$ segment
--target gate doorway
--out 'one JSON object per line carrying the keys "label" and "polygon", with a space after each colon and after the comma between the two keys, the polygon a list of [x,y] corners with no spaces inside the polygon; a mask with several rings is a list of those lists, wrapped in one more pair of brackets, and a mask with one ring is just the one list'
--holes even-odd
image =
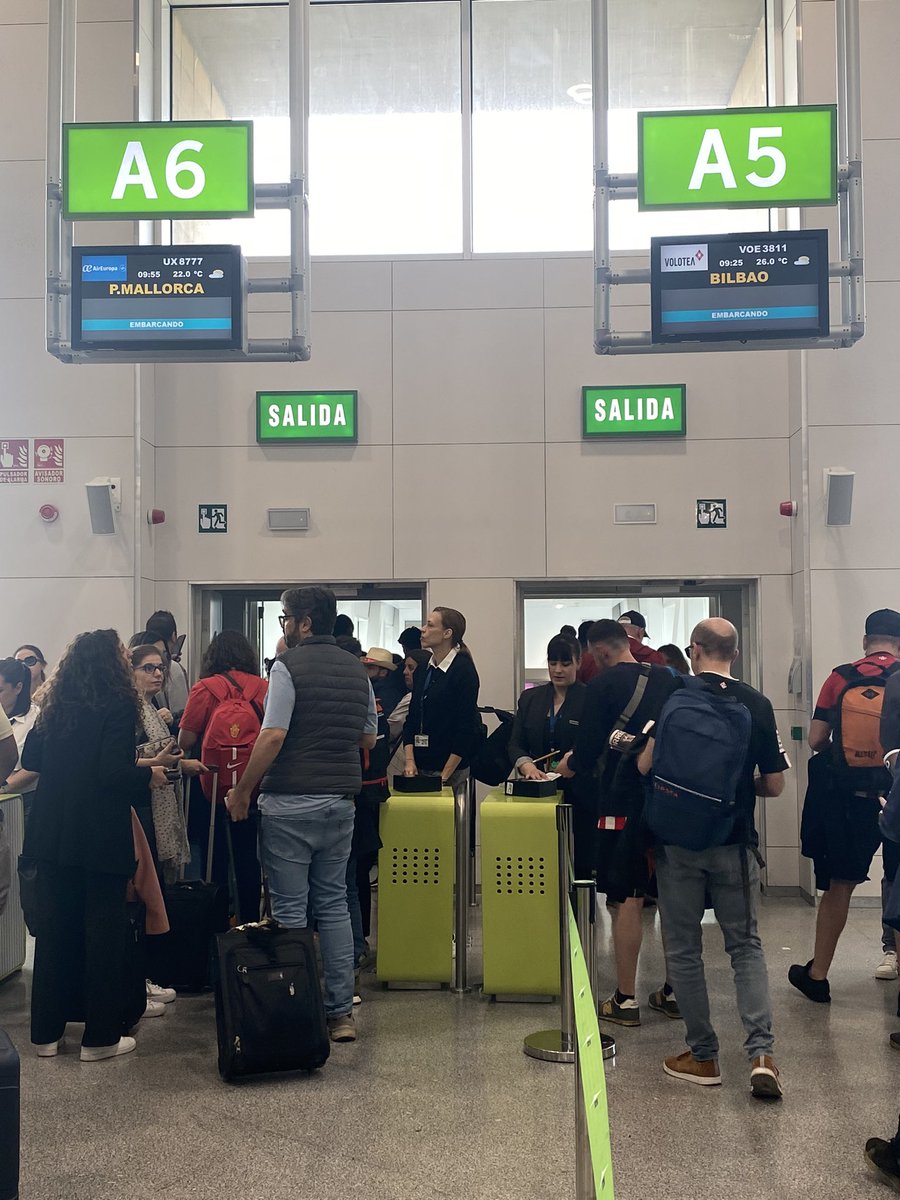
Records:
{"label": "gate doorway", "polygon": [[[192,674],[196,677],[199,660],[214,635],[225,628],[242,631],[256,650],[262,672],[265,659],[274,657],[276,644],[281,634],[278,617],[281,612],[280,598],[284,590],[297,583],[262,585],[240,584],[226,585],[192,585],[193,647],[195,656]],[[354,634],[365,648],[379,646],[398,653],[397,635],[405,628],[422,623],[425,592],[425,584],[359,583],[330,584],[337,597],[337,611],[350,617],[355,627]]]}

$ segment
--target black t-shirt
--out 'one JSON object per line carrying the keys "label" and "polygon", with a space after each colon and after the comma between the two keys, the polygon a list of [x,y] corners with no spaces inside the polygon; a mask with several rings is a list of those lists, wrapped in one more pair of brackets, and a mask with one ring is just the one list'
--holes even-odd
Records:
{"label": "black t-shirt", "polygon": [[[751,728],[749,750],[738,789],[738,798],[744,820],[749,823],[749,833],[753,846],[758,842],[755,829],[756,794],[754,784],[754,775],[757,768],[761,775],[780,773],[790,769],[791,764],[782,744],[771,703],[764,695],[743,681],[727,678],[713,672],[703,672],[699,677],[744,704],[751,715]],[[743,841],[748,830],[745,823],[743,830],[736,829],[733,841]]]}
{"label": "black t-shirt", "polygon": [[[640,664],[627,662],[617,664],[593,678],[587,686],[578,739],[569,765],[576,773],[575,802],[596,804],[600,793],[609,788],[621,756],[613,750],[608,753],[599,786],[593,775],[598,759],[607,745],[610,734],[629,702],[642,672]],[[680,678],[667,668],[651,664],[646,688],[638,708],[625,727],[625,732],[639,735],[648,722],[656,720],[668,696],[681,685]],[[604,812],[603,815],[629,815]]]}

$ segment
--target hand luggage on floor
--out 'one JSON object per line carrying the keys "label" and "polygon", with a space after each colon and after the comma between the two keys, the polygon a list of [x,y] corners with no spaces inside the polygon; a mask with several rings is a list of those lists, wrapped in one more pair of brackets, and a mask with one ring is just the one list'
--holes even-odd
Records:
{"label": "hand luggage on floor", "polygon": [[225,1082],[257,1074],[323,1067],[329,1055],[330,1046],[319,979],[312,931],[282,928],[269,918],[259,923],[238,927],[217,936],[216,1007],[219,1073]]}
{"label": "hand luggage on floor", "polygon": [[[313,931],[283,928],[270,917],[269,888],[265,888],[267,916],[262,922],[240,926],[216,937],[215,985],[218,1053],[218,1067],[222,1079],[229,1082],[251,1075],[322,1067],[329,1057],[330,1045],[318,972]],[[230,827],[225,832],[230,841]]]}
{"label": "hand luggage on floor", "polygon": [[181,880],[164,888],[164,898],[170,925],[169,933],[158,938],[151,969],[155,983],[181,991],[197,992],[209,985],[211,976],[211,956],[214,935],[228,928],[228,892],[211,881],[218,773],[213,771],[213,792],[210,807],[209,837],[205,880]]}
{"label": "hand luggage on floor", "polygon": [[20,1063],[18,1053],[4,1030],[0,1029],[0,1200],[17,1200],[20,1162]]}
{"label": "hand luggage on floor", "polygon": [[0,981],[22,968],[25,960],[26,932],[22,909],[20,903],[20,883],[17,871],[17,865],[22,849],[24,834],[24,814],[22,797],[18,794],[0,795]]}

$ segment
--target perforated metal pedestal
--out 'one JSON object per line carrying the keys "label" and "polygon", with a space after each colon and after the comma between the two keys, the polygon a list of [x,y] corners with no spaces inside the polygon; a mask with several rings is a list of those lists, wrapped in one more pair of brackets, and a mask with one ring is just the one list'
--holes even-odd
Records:
{"label": "perforated metal pedestal", "polygon": [[377,978],[386,985],[449,984],[453,979],[454,799],[450,788],[426,794],[393,794],[381,809],[380,834],[383,844],[379,857],[377,917]]}
{"label": "perforated metal pedestal", "polygon": [[488,794],[481,806],[481,867],[483,927],[483,990],[487,995],[514,997],[555,996],[560,992],[559,965],[560,961],[556,807],[561,797],[535,798],[508,797],[499,789]]}

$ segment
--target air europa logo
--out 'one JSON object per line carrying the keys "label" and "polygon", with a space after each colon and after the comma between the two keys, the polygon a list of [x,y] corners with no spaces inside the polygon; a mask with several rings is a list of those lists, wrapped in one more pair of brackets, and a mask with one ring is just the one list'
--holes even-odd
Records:
{"label": "air europa logo", "polygon": [[660,262],[662,272],[703,271],[707,269],[708,253],[708,244],[679,244],[668,246],[664,245],[660,247]]}

